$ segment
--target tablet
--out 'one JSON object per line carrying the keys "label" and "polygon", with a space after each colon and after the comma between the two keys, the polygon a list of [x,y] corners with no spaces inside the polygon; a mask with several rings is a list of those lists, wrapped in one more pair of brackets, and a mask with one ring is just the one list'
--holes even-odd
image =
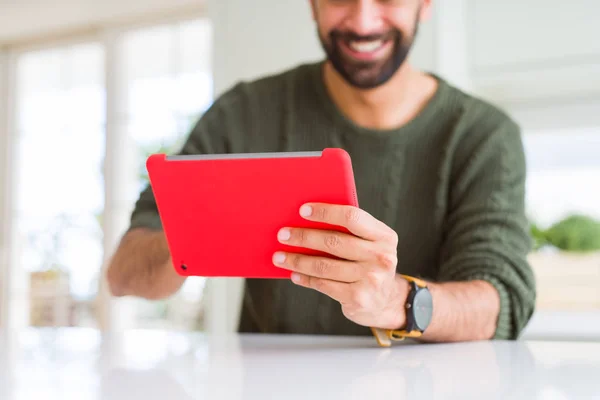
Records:
{"label": "tablet", "polygon": [[263,278],[290,278],[291,272],[273,265],[272,258],[275,251],[291,251],[307,254],[318,254],[317,251],[293,247],[279,243],[277,233],[283,227],[308,227],[345,231],[344,228],[308,221],[300,216],[299,209],[306,201],[358,206],[351,160],[345,149],[329,148],[316,152],[262,153],[238,154],[178,155],[153,154],[147,160],[146,164],[153,192],[176,272],[184,276]]}

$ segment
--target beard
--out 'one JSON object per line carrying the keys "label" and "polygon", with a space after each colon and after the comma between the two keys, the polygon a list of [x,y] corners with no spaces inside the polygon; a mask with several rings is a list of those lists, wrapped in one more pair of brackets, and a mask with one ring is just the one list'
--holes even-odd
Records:
{"label": "beard", "polygon": [[[362,89],[370,89],[375,88],[387,82],[404,63],[412,47],[418,27],[417,23],[413,34],[410,38],[397,29],[393,29],[385,33],[362,36],[352,32],[344,32],[334,29],[328,36],[328,41],[319,35],[321,45],[333,67],[350,85]],[[340,47],[340,43],[344,42],[347,47],[351,41],[368,42],[382,40],[384,45],[391,40],[393,48],[389,56],[382,60],[370,61],[362,61],[350,58]]]}

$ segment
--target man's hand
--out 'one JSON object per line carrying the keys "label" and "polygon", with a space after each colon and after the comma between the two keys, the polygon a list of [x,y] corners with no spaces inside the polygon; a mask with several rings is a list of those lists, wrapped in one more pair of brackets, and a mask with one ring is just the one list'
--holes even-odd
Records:
{"label": "man's hand", "polygon": [[122,239],[117,250],[111,259],[106,274],[111,293],[115,296],[124,296],[131,295],[153,300],[163,299],[170,296],[179,290],[186,278],[177,274],[173,267],[165,235],[163,231],[152,230],[143,228],[137,228],[127,232]]}
{"label": "man's hand", "polygon": [[302,206],[300,210],[301,216],[309,220],[346,228],[350,233],[326,230],[285,227],[278,232],[278,240],[283,244],[320,251],[331,255],[332,257],[279,252],[273,255],[273,261],[276,266],[292,270],[292,281],[298,285],[317,290],[340,302],[344,315],[353,322],[363,326],[387,329],[398,329],[404,325],[405,319],[404,307],[409,289],[408,283],[396,273],[398,235],[385,224],[359,208],[348,206],[313,203]]}

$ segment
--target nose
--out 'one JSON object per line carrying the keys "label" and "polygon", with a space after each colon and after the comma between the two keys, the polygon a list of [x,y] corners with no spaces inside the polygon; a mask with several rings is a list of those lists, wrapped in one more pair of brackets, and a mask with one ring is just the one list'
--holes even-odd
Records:
{"label": "nose", "polygon": [[378,0],[357,0],[353,2],[347,21],[347,28],[352,31],[360,35],[366,35],[376,33],[381,33],[383,25],[382,10]]}

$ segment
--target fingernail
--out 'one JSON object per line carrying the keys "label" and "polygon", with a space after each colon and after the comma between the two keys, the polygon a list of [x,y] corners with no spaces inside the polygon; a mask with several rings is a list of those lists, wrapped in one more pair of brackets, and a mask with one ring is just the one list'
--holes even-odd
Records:
{"label": "fingernail", "polygon": [[289,229],[283,228],[285,229],[281,229],[278,234],[278,239],[281,240],[285,241],[290,239],[291,235]]}
{"label": "fingernail", "polygon": [[284,262],[286,257],[285,256],[283,253],[278,253],[275,253],[273,259],[274,263],[280,265]]}
{"label": "fingernail", "polygon": [[291,275],[291,280],[295,283],[299,283],[300,281],[300,275],[294,272]]}
{"label": "fingernail", "polygon": [[313,211],[311,206],[307,205],[303,205],[300,209],[300,215],[303,217],[307,217],[311,216]]}

